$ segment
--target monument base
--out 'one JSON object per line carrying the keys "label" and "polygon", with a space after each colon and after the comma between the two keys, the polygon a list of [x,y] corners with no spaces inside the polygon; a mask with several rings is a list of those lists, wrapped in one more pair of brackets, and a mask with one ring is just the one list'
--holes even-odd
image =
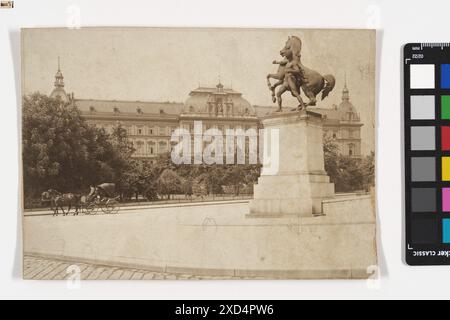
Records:
{"label": "monument base", "polygon": [[266,131],[265,140],[270,136],[270,141],[265,141],[264,147],[272,153],[268,155],[270,162],[265,161],[261,176],[254,188],[254,197],[250,204],[250,211],[247,217],[282,217],[287,215],[308,216],[322,214],[322,201],[334,197],[334,186],[324,169],[323,140],[322,118],[320,114],[303,110],[298,112],[275,113],[264,118],[262,123]]}
{"label": "monument base", "polygon": [[328,175],[324,172],[322,173],[289,174],[269,176],[262,176],[258,181],[258,185],[255,185],[255,198],[250,203],[250,213],[247,217],[280,217],[290,215],[308,216],[321,214],[323,212],[322,205],[322,200],[331,198],[334,194],[334,184],[330,183]]}

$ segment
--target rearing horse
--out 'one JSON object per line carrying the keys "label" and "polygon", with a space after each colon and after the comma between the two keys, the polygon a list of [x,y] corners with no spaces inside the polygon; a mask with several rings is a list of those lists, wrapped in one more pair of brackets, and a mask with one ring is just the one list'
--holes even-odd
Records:
{"label": "rearing horse", "polygon": [[[328,75],[322,76],[317,72],[302,65],[301,58],[302,41],[296,36],[290,36],[286,42],[285,46],[279,53],[285,59],[280,62],[273,62],[281,65],[280,66],[277,74],[271,74],[267,75],[267,80],[269,88],[272,92],[273,101],[277,100],[278,104],[278,111],[282,111],[282,94],[289,90],[293,96],[296,97],[299,102],[297,109],[300,110],[309,106],[316,106],[316,95],[322,92],[321,100],[325,99],[335,86],[335,79],[333,75]],[[300,95],[301,88],[310,101],[305,105]],[[270,82],[270,78],[278,79],[279,81],[272,86]],[[276,100],[274,96],[275,87],[282,85],[276,94]]]}

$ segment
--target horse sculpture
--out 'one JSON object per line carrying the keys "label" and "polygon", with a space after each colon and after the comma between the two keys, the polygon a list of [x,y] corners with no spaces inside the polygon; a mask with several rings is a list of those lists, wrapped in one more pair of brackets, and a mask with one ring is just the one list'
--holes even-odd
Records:
{"label": "horse sculpture", "polygon": [[[72,207],[74,207],[75,211],[73,215],[78,215],[81,204],[81,196],[73,193],[67,193],[63,194],[54,189],[50,189],[45,191],[41,194],[41,200],[43,201],[50,202],[50,206],[53,211],[53,216],[58,216],[59,212],[59,207],[62,211],[64,216],[68,215]],[[64,209],[64,206],[68,206],[67,213]]]}
{"label": "horse sculpture", "polygon": [[[278,102],[278,111],[282,111],[282,96],[285,91],[290,91],[293,96],[297,98],[299,105],[295,110],[300,110],[307,107],[316,105],[316,96],[322,91],[321,100],[325,99],[333,89],[335,85],[335,79],[333,75],[328,75],[322,76],[317,72],[302,65],[301,60],[302,41],[296,36],[290,36],[279,54],[283,57],[283,61],[273,61],[274,64],[279,64],[279,68],[277,74],[267,74],[267,84],[272,93],[272,98],[273,102]],[[300,88],[309,99],[309,103],[305,104],[302,99],[300,93]],[[273,86],[271,83],[270,78],[278,80]],[[275,89],[279,86],[281,86],[277,92],[275,93]]]}

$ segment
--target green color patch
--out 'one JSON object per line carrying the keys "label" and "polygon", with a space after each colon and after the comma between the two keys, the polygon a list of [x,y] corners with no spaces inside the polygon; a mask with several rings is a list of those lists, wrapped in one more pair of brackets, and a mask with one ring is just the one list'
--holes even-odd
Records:
{"label": "green color patch", "polygon": [[450,119],[450,96],[442,96],[441,99],[441,119]]}

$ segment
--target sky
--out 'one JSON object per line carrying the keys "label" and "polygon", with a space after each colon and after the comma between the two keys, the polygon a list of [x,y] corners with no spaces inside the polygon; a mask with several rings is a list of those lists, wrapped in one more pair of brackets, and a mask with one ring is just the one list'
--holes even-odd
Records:
{"label": "sky", "polygon": [[[74,30],[63,28],[43,28],[39,29],[24,29],[22,33],[22,90],[24,94],[36,91],[48,94],[52,91],[59,55],[67,92],[74,92],[75,98],[90,99],[161,101],[183,102],[187,99],[189,92],[199,86],[215,86],[220,80],[224,85],[242,93],[251,104],[273,106],[266,82],[266,75],[278,71],[271,61],[280,59],[279,52],[284,46],[289,35],[297,35],[302,41],[302,64],[323,74],[333,74],[336,79],[336,87],[324,101],[319,101],[318,106],[327,108],[340,103],[345,79],[350,92],[351,101],[359,112],[363,123],[362,132],[362,153],[367,154],[374,149],[375,107],[375,31],[361,30],[251,29],[200,29],[160,28],[85,28]],[[283,101],[284,105],[295,107],[298,103],[286,92]]]}

